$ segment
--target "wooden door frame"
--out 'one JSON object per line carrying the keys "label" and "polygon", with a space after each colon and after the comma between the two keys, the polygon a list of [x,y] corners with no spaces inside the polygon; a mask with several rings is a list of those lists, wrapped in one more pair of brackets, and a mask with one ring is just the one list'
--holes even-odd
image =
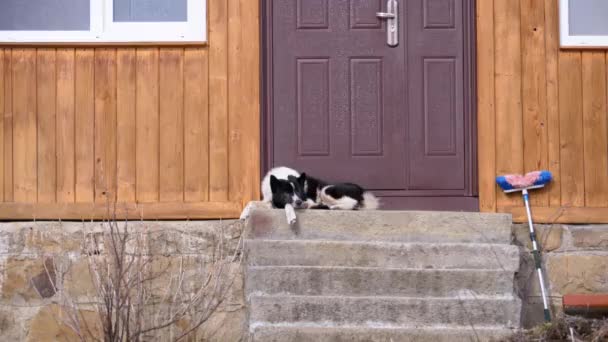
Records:
{"label": "wooden door frame", "polygon": [[[457,198],[471,199],[466,206],[471,210],[479,210],[478,190],[477,129],[477,103],[476,36],[476,0],[463,0],[464,36],[463,41],[465,45],[463,58],[464,66],[464,108],[465,116],[464,120],[465,132],[465,155],[468,155],[465,166],[467,170],[466,174],[465,187],[471,190],[464,196],[454,196],[448,191],[437,191],[437,197],[426,197],[438,200],[445,199],[446,206],[451,207]],[[273,118],[272,105],[273,101],[272,66],[273,62],[272,55],[272,11],[271,0],[260,0],[260,56],[261,66],[260,103],[261,107],[260,124],[260,140],[261,151],[260,174],[264,175],[273,163],[273,142],[272,134]],[[397,199],[404,203],[410,203],[414,200],[423,200],[426,198],[413,196],[411,190],[406,197],[404,191],[379,191],[380,196]]]}

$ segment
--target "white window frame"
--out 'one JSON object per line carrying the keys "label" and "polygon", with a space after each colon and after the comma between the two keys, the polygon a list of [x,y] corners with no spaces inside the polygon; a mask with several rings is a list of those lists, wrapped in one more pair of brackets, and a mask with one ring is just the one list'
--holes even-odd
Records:
{"label": "white window frame", "polygon": [[0,31],[0,43],[85,43],[101,44],[124,43],[203,43],[207,40],[206,6],[208,0],[187,0],[187,13],[188,17],[186,22],[113,22],[113,0],[90,0],[90,30],[86,31]]}
{"label": "white window frame", "polygon": [[603,36],[599,35],[586,36],[580,35],[570,35],[569,18],[569,0],[559,0],[559,19],[560,41],[561,48],[603,48],[608,47],[608,35]]}

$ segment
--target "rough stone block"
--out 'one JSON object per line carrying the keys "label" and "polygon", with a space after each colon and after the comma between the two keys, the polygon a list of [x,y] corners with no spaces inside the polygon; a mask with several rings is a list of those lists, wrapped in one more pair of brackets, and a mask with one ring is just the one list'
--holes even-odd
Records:
{"label": "rough stone block", "polygon": [[60,227],[48,229],[41,229],[41,227],[35,227],[37,228],[22,229],[20,233],[23,237],[24,245],[24,253],[33,254],[55,254],[79,251],[81,248],[81,238],[77,235],[64,232],[60,230]]}
{"label": "rough stone block", "polygon": [[604,225],[600,226],[580,227],[569,227],[572,235],[573,241],[574,246],[579,248],[592,249],[608,250],[608,225]]}
{"label": "rough stone block", "polygon": [[[1,280],[1,284],[2,298],[11,302],[16,301],[21,302],[36,299],[41,299],[53,295],[54,293],[49,275],[54,278],[54,274],[48,266],[52,266],[52,262],[48,263],[48,259],[41,258],[9,257],[5,259],[2,272],[3,276]],[[45,269],[45,260],[47,265],[47,269]],[[56,278],[51,280],[56,283]]]}
{"label": "rough stone block", "polygon": [[[560,248],[562,244],[563,228],[561,225],[555,224],[557,225],[536,225],[534,226],[537,236],[537,242],[539,243],[541,250],[547,252],[556,250]],[[532,244],[529,235],[529,228],[527,224],[518,224],[513,226],[514,237],[517,244],[523,246],[532,251]]]}
{"label": "rough stone block", "polygon": [[39,295],[43,298],[49,298],[54,296],[57,290],[57,286],[56,267],[54,260],[48,257],[44,262],[44,267],[42,271],[31,279],[31,283],[34,288]]}
{"label": "rough stone block", "polygon": [[39,307],[35,306],[20,306],[2,305],[0,308],[0,340],[5,341],[10,341],[14,342],[21,341],[25,341],[29,323],[39,310]]}
{"label": "rough stone block", "polygon": [[[83,319],[81,333],[85,338],[85,340],[93,340],[94,336],[98,338],[102,336],[101,329],[97,315],[94,311],[70,309],[63,308],[57,305],[49,305],[42,308],[30,322],[27,334],[26,341],[31,342],[80,341],[78,334],[69,326],[72,325],[70,317],[76,315]],[[85,326],[89,329],[84,328]]]}
{"label": "rough stone block", "polygon": [[89,266],[89,261],[85,257],[74,260],[67,261],[67,271],[63,279],[63,287],[68,294],[74,298],[90,298],[97,295],[98,292],[92,277]]}
{"label": "rough stone block", "polygon": [[558,296],[575,293],[580,294],[591,293],[608,292],[608,253],[600,254],[553,254],[548,256],[546,263],[548,276],[551,287],[551,295]]}

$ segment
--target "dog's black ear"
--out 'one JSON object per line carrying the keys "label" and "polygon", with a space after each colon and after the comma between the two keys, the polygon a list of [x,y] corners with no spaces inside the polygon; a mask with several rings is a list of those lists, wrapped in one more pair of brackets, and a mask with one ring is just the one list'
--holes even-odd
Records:
{"label": "dog's black ear", "polygon": [[307,177],[306,173],[302,173],[298,178],[298,183],[303,186],[306,182]]}
{"label": "dog's black ear", "polygon": [[278,189],[280,185],[280,183],[278,179],[273,175],[271,175],[270,178],[270,184],[272,193],[275,193]]}

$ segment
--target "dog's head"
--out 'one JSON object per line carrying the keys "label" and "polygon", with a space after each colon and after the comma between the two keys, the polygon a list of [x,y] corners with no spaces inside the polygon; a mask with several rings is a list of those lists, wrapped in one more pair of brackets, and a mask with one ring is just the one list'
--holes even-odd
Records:
{"label": "dog's head", "polygon": [[304,185],[305,181],[305,174],[303,174],[299,177],[289,176],[287,180],[279,179],[272,174],[270,178],[270,183],[272,194],[272,203],[274,208],[284,208],[286,204],[291,204],[295,209],[305,208],[306,204],[305,199]]}

